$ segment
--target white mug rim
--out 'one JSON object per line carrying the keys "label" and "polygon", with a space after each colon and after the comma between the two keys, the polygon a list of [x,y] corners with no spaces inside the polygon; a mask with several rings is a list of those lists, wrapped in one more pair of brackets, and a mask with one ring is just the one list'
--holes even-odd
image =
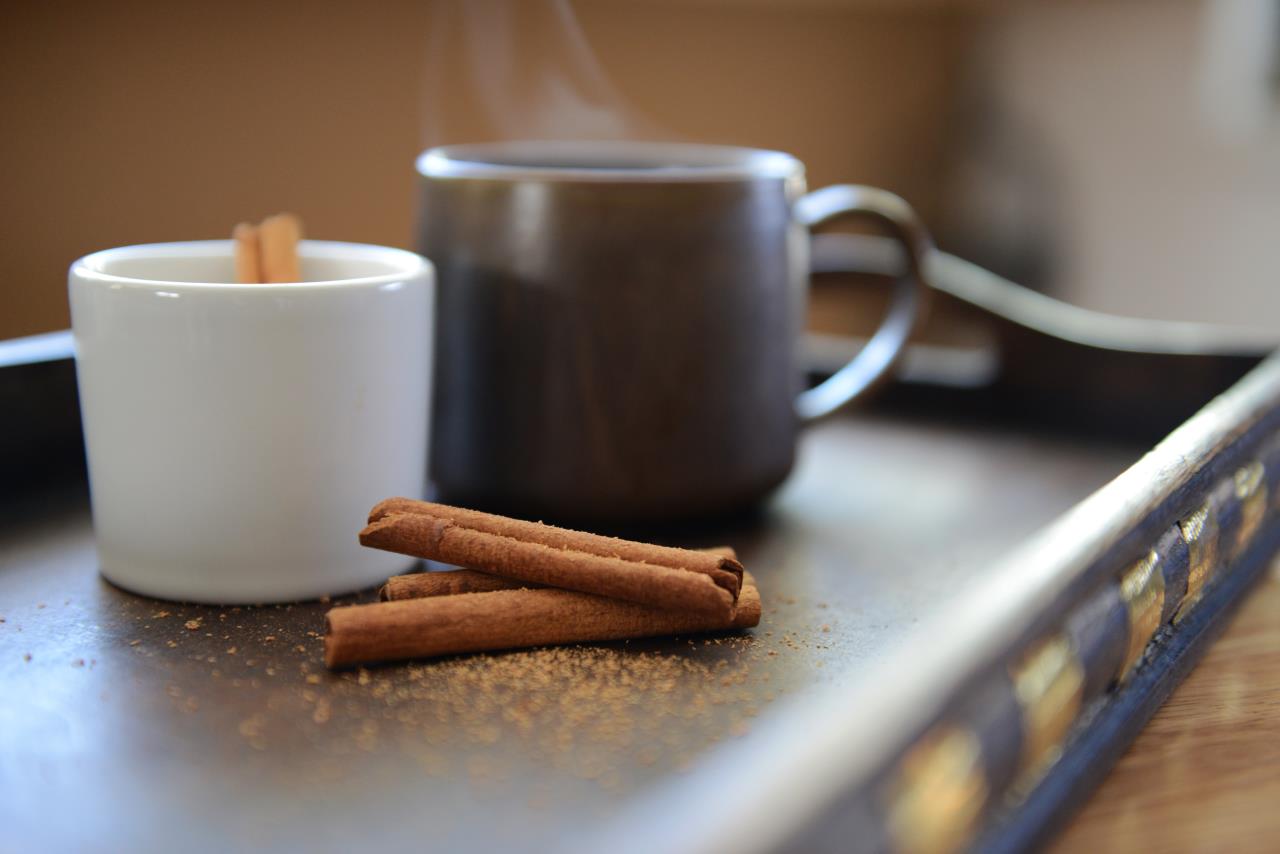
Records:
{"label": "white mug rim", "polygon": [[[439,178],[593,182],[691,182],[760,179],[789,179],[803,175],[803,163],[793,156],[782,151],[721,144],[611,140],[525,140],[439,146],[424,151],[416,161],[417,170],[422,177]],[[609,157],[653,163],[645,166],[563,166],[553,161],[568,159],[600,157],[603,152]],[[543,164],[535,162],[541,158],[551,162]]]}
{"label": "white mug rim", "polygon": [[317,240],[304,240],[299,242],[299,254],[303,259],[363,261],[393,268],[389,272],[366,276],[287,283],[198,282],[126,276],[106,271],[112,262],[141,258],[230,258],[234,251],[232,239],[139,244],[112,248],[91,253],[73,262],[70,273],[73,278],[82,281],[149,289],[182,290],[233,290],[267,294],[312,289],[374,287],[396,283],[430,274],[433,268],[429,260],[411,251],[372,244]]}

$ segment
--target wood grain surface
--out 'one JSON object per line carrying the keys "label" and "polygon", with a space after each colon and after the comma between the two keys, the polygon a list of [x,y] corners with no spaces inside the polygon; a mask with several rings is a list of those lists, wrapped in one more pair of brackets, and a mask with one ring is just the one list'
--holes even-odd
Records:
{"label": "wood grain surface", "polygon": [[1053,848],[1054,854],[1121,851],[1199,852],[1204,851],[1262,852],[1280,849],[1280,562],[1247,599],[1223,636],[1212,645],[1203,660],[1157,713]]}

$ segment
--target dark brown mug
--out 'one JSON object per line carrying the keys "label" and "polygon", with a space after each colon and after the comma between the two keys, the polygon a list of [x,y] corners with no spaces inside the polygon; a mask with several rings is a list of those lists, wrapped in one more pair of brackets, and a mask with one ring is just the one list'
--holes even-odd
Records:
{"label": "dark brown mug", "polygon": [[[618,142],[518,142],[443,147],[426,151],[417,162],[421,178],[419,250],[437,266],[438,295],[430,474],[441,500],[539,517],[624,524],[672,520],[733,511],[756,503],[784,480],[793,464],[799,426],[849,403],[886,373],[906,344],[924,298],[920,272],[930,245],[926,231],[905,201],[883,190],[840,184],[806,195],[803,164],[785,153],[725,146]],[[911,273],[899,281],[881,328],[847,366],[814,389],[804,390],[798,354],[807,294],[809,229],[844,214],[870,215],[887,226],[906,246]]]}

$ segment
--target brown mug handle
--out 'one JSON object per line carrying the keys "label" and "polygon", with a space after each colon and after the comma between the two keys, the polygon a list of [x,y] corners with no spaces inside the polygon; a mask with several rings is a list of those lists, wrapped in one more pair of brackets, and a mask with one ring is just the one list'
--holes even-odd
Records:
{"label": "brown mug handle", "polygon": [[[796,411],[802,421],[811,421],[833,413],[861,396],[883,379],[898,361],[923,312],[928,290],[924,276],[926,260],[933,248],[932,240],[922,221],[906,201],[894,194],[878,188],[856,185],[833,185],[805,195],[796,203],[795,213],[800,222],[812,229],[840,216],[857,215],[872,218],[885,225],[904,246],[907,263],[906,274],[895,279],[889,307],[882,324],[857,354],[833,375],[816,386],[801,393],[796,400]],[[857,268],[825,265],[821,272],[860,272]]]}

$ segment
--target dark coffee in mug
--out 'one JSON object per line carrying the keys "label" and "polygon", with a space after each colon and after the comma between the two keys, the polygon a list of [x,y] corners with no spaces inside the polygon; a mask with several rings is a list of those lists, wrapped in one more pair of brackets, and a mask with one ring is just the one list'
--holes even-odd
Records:
{"label": "dark coffee in mug", "polygon": [[[437,266],[438,301],[430,475],[442,500],[536,517],[618,524],[663,521],[733,511],[758,502],[785,479],[792,466],[800,425],[853,399],[888,369],[908,337],[922,293],[918,273],[929,239],[908,206],[889,192],[845,185],[805,195],[803,165],[784,153],[724,146],[610,142],[522,142],[444,147],[426,152],[418,161],[421,185],[418,249]],[[899,284],[884,327],[848,366],[821,386],[805,391],[797,354],[807,295],[809,228],[846,213],[870,214],[886,223],[906,244],[913,272]]]}

